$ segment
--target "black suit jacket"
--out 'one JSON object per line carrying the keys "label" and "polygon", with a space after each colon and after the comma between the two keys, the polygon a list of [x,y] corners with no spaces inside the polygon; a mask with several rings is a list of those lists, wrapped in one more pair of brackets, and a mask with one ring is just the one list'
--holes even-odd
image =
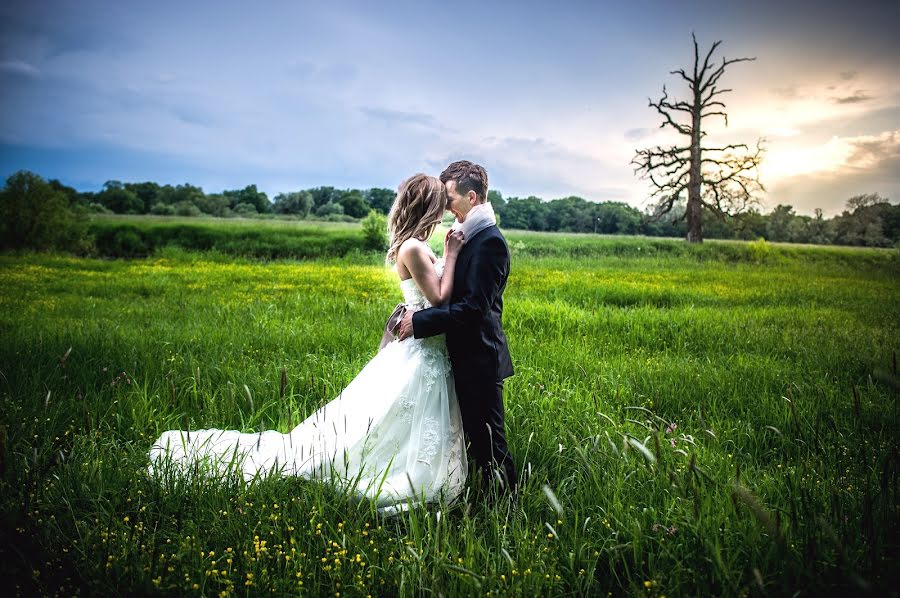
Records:
{"label": "black suit jacket", "polygon": [[506,338],[502,328],[503,294],[510,269],[510,256],[505,239],[496,226],[490,226],[466,241],[457,258],[453,289],[450,300],[446,305],[418,311],[413,316],[413,331],[416,338],[429,337],[445,333],[449,354],[456,377],[463,375],[470,382],[496,383],[514,374]]}

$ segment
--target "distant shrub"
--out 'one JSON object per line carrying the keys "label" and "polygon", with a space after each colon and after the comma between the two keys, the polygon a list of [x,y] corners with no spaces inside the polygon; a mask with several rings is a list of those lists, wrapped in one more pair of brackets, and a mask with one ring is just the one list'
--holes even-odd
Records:
{"label": "distant shrub", "polygon": [[181,216],[194,217],[202,215],[201,210],[193,203],[187,200],[175,203],[174,207],[175,215]]}
{"label": "distant shrub", "polygon": [[103,205],[97,202],[91,202],[86,208],[89,213],[96,214],[111,214],[113,213],[110,209]]}
{"label": "distant shrub", "polygon": [[333,215],[344,215],[344,210],[342,204],[330,202],[325,204],[324,204],[315,209],[314,214],[320,218],[324,218]]}
{"label": "distant shrub", "polygon": [[233,209],[234,215],[239,216],[256,215],[258,212],[257,207],[253,204],[244,202],[236,205]]}
{"label": "distant shrub", "polygon": [[322,218],[318,219],[325,222],[357,222],[358,220],[349,215],[343,214],[330,214]]}
{"label": "distant shrub", "polygon": [[151,208],[150,213],[154,215],[171,216],[176,214],[175,208],[171,205],[165,204],[160,202],[155,204]]}
{"label": "distant shrub", "polygon": [[379,251],[386,251],[388,247],[388,240],[387,221],[386,217],[373,210],[371,210],[366,218],[362,219],[362,225],[364,242],[367,249]]}
{"label": "distant shrub", "polygon": [[747,250],[753,262],[762,263],[769,259],[771,255],[771,245],[763,238],[759,238],[758,240],[749,242],[747,244]]}

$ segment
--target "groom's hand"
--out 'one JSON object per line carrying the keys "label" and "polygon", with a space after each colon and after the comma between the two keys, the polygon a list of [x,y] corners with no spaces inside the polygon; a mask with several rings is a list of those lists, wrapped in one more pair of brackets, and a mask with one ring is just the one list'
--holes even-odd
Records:
{"label": "groom's hand", "polygon": [[398,339],[401,341],[413,336],[413,312],[407,311],[400,322],[398,334]]}

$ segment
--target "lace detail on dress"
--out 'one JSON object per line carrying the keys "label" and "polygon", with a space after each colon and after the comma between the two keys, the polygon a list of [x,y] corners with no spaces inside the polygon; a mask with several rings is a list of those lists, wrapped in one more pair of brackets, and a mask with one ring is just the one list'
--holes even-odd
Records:
{"label": "lace detail on dress", "polygon": [[438,420],[433,417],[426,417],[424,423],[422,433],[422,442],[419,454],[421,459],[419,460],[431,465],[431,460],[437,455],[440,441],[442,440],[438,427]]}
{"label": "lace detail on dress", "polygon": [[[449,374],[451,368],[446,348],[446,340],[444,335],[437,336],[421,339],[412,338],[405,341],[411,343],[422,351],[425,362],[423,372],[425,388],[426,393],[430,391],[436,381],[443,380]],[[413,311],[430,308],[432,304],[428,301],[413,279],[409,278],[400,282],[400,287],[404,297],[404,301],[409,309]],[[434,262],[434,267],[439,279],[442,278],[445,264],[443,259],[439,259]]]}

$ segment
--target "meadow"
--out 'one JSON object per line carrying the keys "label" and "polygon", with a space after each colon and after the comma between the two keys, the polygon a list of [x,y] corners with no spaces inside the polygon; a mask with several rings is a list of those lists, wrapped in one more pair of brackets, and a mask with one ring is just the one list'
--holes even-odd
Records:
{"label": "meadow", "polygon": [[[18,594],[287,594],[359,596],[467,595],[806,595],[892,591],[898,587],[898,384],[896,354],[900,328],[900,254],[895,250],[840,249],[723,242],[694,247],[680,241],[510,232],[513,264],[503,317],[517,373],[506,382],[507,434],[524,482],[518,503],[462,500],[454,504],[418,506],[391,519],[325,485],[293,479],[211,483],[199,477],[160,483],[146,474],[150,442],[166,429],[214,427],[287,430],[337,394],[376,352],[382,321],[401,297],[394,276],[378,254],[355,249],[300,261],[253,259],[219,249],[204,254],[163,246],[145,258],[113,260],[30,254],[0,257],[0,574]],[[343,224],[334,235],[353,236]]]}

